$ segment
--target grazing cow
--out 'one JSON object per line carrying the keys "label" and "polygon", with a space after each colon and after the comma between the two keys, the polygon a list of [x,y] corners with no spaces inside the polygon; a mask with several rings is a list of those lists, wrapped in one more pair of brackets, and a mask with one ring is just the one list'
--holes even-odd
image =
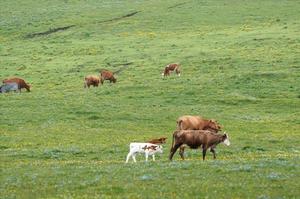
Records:
{"label": "grazing cow", "polygon": [[202,148],[203,160],[205,160],[206,151],[210,148],[210,150],[213,154],[214,160],[216,157],[215,150],[214,150],[216,146],[220,143],[223,143],[228,146],[230,145],[229,137],[226,133],[222,134],[220,134],[205,130],[178,130],[173,133],[173,137],[172,144],[169,156],[169,159],[172,160],[174,154],[179,147],[184,144],[188,145],[190,148],[195,149],[199,148],[201,146]]}
{"label": "grazing cow", "polygon": [[168,76],[169,76],[172,71],[175,71],[178,76],[180,76],[180,64],[176,63],[172,63],[167,65],[166,66],[163,73],[162,74],[163,77]]}
{"label": "grazing cow", "polygon": [[[186,116],[182,116],[177,119],[177,130],[208,130],[217,133],[220,129],[221,131],[221,126],[214,120],[209,120],[205,119],[200,116],[192,116],[188,115]],[[184,159],[184,155],[185,145],[182,145],[180,148],[179,153],[182,159]]]}
{"label": "grazing cow", "polygon": [[0,85],[0,93],[4,93],[12,91],[18,91],[19,89],[18,84],[14,82],[10,83],[3,84],[1,87]]}
{"label": "grazing cow", "polygon": [[116,83],[117,79],[114,77],[114,73],[108,70],[102,70],[100,74],[101,74],[101,84],[103,84],[104,80],[109,80],[110,82],[111,84],[111,82]]}
{"label": "grazing cow", "polygon": [[21,89],[24,88],[29,92],[30,92],[30,88],[31,86],[24,81],[24,80],[20,78],[14,77],[15,78],[11,78],[3,80],[4,85],[5,84],[10,83],[14,83],[18,84],[18,89],[21,93]]}
{"label": "grazing cow", "polygon": [[166,137],[162,137],[158,139],[153,139],[147,142],[147,143],[158,144],[165,144],[166,142],[167,137],[166,139]]}
{"label": "grazing cow", "polygon": [[154,144],[148,143],[138,143],[134,142],[136,143],[130,143],[130,150],[128,154],[126,159],[126,163],[128,163],[130,157],[132,157],[133,161],[136,162],[136,157],[135,159],[136,154],[140,153],[144,153],[145,154],[146,162],[148,161],[148,156],[151,155],[152,155],[153,161],[155,161],[155,153],[162,153],[162,146]]}
{"label": "grazing cow", "polygon": [[100,82],[100,77],[96,75],[89,75],[85,77],[84,82],[84,88],[88,87],[88,89],[91,85],[95,87],[99,87],[98,86]]}

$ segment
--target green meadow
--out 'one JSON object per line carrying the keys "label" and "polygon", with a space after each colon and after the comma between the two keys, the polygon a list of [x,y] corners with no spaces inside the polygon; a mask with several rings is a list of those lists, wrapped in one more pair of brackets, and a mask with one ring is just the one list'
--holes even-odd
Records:
{"label": "green meadow", "polygon": [[[32,86],[30,92],[0,94],[0,198],[10,199],[17,198],[187,198],[263,198],[300,198],[300,2],[296,0],[162,0],[4,0],[0,0],[0,80],[14,76],[23,78]],[[201,150],[186,150],[187,159],[182,162],[177,152],[171,163],[168,158],[173,132],[176,128],[176,119],[183,115],[199,115],[217,120],[229,135],[231,145],[227,147],[221,144],[217,148],[217,159],[213,161],[212,154],[208,153],[205,162],[201,158]],[[143,154],[137,157],[138,163],[124,164],[130,142],[137,141],[141,142],[163,136],[168,138],[162,154],[157,156],[155,162],[150,161],[146,163]],[[103,86],[83,89],[84,76],[92,74],[97,75],[102,68],[116,71],[122,68],[115,85],[105,81]],[[182,74],[179,78],[175,74],[163,79],[161,74],[165,65],[174,62],[181,63]]]}

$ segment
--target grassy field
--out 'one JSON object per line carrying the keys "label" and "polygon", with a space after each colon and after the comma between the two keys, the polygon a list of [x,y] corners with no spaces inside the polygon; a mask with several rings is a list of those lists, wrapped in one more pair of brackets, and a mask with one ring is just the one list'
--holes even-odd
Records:
{"label": "grassy field", "polygon": [[[296,0],[185,0],[129,0],[125,1],[115,0],[53,0],[49,1],[17,0],[0,0],[0,79],[15,76],[22,77],[32,85],[32,92],[0,94],[0,125],[0,198],[217,198],[300,198],[300,20],[300,2]],[[168,161],[172,133],[176,127],[176,119],[184,114],[197,115],[217,119],[230,136],[231,147],[218,146],[216,161],[209,153],[206,161],[202,162],[200,150],[186,150],[187,160],[182,162],[176,153],[173,162]],[[137,164],[124,164],[130,141],[142,141],[163,136],[169,137],[163,153],[155,162],[144,163],[144,156],[139,156]],[[107,83],[98,88],[83,89],[83,79],[86,74],[98,74],[99,69],[119,70],[127,62],[133,63],[117,75],[118,81],[114,86]],[[162,79],[161,74],[165,64],[179,61],[182,66],[182,77],[173,76]],[[71,25],[73,27],[46,35],[32,35]],[[133,16],[123,17],[135,12]]]}

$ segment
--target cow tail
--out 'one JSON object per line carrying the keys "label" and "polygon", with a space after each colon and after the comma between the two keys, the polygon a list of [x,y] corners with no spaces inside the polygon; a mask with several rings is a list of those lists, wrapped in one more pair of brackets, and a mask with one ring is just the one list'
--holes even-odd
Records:
{"label": "cow tail", "polygon": [[175,148],[174,147],[174,143],[176,130],[173,134],[172,139],[172,143],[171,147],[172,145],[171,149]]}

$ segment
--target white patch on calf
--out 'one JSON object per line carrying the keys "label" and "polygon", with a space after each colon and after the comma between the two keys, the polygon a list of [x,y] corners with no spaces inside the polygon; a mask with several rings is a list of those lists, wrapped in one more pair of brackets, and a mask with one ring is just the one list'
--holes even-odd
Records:
{"label": "white patch on calf", "polygon": [[[133,161],[136,162],[135,156],[139,153],[144,153],[145,155],[146,161],[148,161],[148,156],[151,155],[152,155],[153,161],[155,161],[155,153],[162,153],[162,147],[159,145],[148,143],[130,143],[130,150],[128,154],[126,159],[126,163],[128,163],[130,157],[132,157]],[[156,147],[154,151],[152,148],[147,148],[152,146],[154,146]]]}

